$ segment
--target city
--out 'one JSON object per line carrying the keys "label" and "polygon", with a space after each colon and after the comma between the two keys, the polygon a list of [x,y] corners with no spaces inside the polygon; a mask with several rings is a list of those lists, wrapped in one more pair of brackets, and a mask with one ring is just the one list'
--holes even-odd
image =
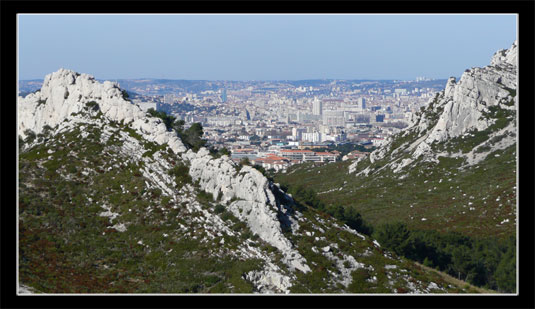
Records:
{"label": "city", "polygon": [[[223,89],[187,92],[180,88],[164,95],[146,96],[168,90],[158,85],[134,86],[130,91],[146,95],[132,101],[146,109],[153,108],[167,112],[189,124],[199,122],[203,125],[204,136],[209,145],[219,148],[224,147],[231,151],[233,160],[238,161],[246,157],[254,164],[277,171],[285,171],[288,166],[304,162],[332,162],[366,155],[384,142],[387,137],[398,132],[409,124],[412,115],[416,112],[445,84],[446,80],[430,80],[419,76],[415,81],[349,81],[329,80],[286,82],[222,82]],[[341,144],[347,144],[356,149],[344,154],[334,148]]]}
{"label": "city", "polygon": [[[421,76],[412,81],[355,81],[335,80],[234,82],[230,81],[215,82],[201,81],[160,81],[118,80],[119,84],[132,93],[133,102],[146,110],[153,108],[167,113],[185,121],[186,128],[196,122],[202,124],[207,144],[217,149],[226,148],[231,152],[232,159],[237,162],[245,158],[267,170],[284,171],[291,165],[307,162],[325,163],[365,156],[383,143],[387,137],[398,132],[410,123],[412,115],[418,111],[445,85],[447,79],[433,80]],[[339,150],[341,144],[346,146]]]}
{"label": "city", "polygon": [[[325,163],[365,156],[383,143],[387,137],[410,125],[412,115],[422,108],[435,93],[444,87],[446,79],[433,79],[418,77],[412,81],[377,81],[369,80],[357,81],[335,80],[285,81],[254,81],[244,82],[222,81],[140,80],[117,80],[118,84],[131,93],[132,102],[147,110],[151,108],[162,111],[184,121],[186,127],[197,122],[203,125],[204,137],[208,145],[218,149],[225,148],[231,152],[231,157],[236,163],[245,158],[257,166],[284,172],[291,165],[307,162]],[[40,87],[39,81],[24,81],[21,89]],[[345,145],[343,152],[336,149],[341,145]]]}

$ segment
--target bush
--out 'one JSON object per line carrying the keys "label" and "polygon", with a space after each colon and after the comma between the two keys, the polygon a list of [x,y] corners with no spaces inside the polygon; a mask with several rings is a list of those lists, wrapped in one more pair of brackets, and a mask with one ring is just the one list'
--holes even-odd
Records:
{"label": "bush", "polygon": [[177,133],[184,143],[195,151],[197,151],[206,144],[206,140],[201,139],[204,133],[201,123],[193,123],[190,128],[182,132],[177,132]]}
{"label": "bush", "polygon": [[127,91],[125,90],[123,90],[121,91],[123,99],[125,100],[129,100],[129,95]]}
{"label": "bush", "polygon": [[234,217],[234,215],[228,211],[225,211],[221,213],[221,219],[224,221],[232,220]]}
{"label": "bush", "polygon": [[226,209],[223,205],[219,204],[214,208],[214,212],[217,214],[223,213]]}
{"label": "bush", "polygon": [[231,156],[231,152],[226,148],[224,147],[218,150],[218,149],[214,147],[210,147],[209,151],[210,151],[211,156],[215,158],[220,158],[221,156],[226,155],[230,157]]}
{"label": "bush", "polygon": [[31,143],[35,140],[36,136],[35,132],[29,129],[28,129],[24,131],[24,133],[26,136],[25,142],[27,143]]}
{"label": "bush", "polygon": [[389,223],[379,226],[373,234],[373,236],[380,244],[389,249],[393,251],[399,255],[403,255],[407,252],[408,244],[410,233],[405,224],[400,222],[394,223]]}
{"label": "bush", "polygon": [[185,184],[192,183],[192,179],[190,175],[189,174],[189,167],[188,167],[181,162],[175,166],[171,169],[168,171],[169,175],[174,177],[175,181],[177,184],[177,186],[184,186]]}
{"label": "bush", "polygon": [[240,160],[240,165],[245,166],[245,165],[250,166],[251,164],[250,160],[248,160],[250,159],[246,157]]}
{"label": "bush", "polygon": [[38,106],[46,104],[47,100],[46,98],[45,100],[39,99],[37,105]]}
{"label": "bush", "polygon": [[350,206],[346,206],[344,210],[342,219],[349,227],[366,235],[371,235],[373,232],[373,228],[370,224],[366,223],[359,212],[357,212],[355,208]]}
{"label": "bush", "polygon": [[150,116],[160,118],[165,125],[168,132],[173,130],[186,146],[194,150],[194,151],[198,151],[202,147],[206,145],[206,140],[202,139],[204,132],[201,123],[194,123],[186,130],[182,129],[185,123],[184,120],[176,120],[176,117],[169,115],[163,111],[157,111],[151,107],[147,112],[148,112]]}
{"label": "bush", "polygon": [[224,155],[231,156],[231,152],[225,147],[224,147],[220,149],[219,148],[219,153],[221,156]]}
{"label": "bush", "polygon": [[200,190],[197,194],[198,199],[202,201],[206,201],[209,202],[213,201],[213,195],[203,190]]}
{"label": "bush", "polygon": [[254,168],[262,173],[262,175],[267,177],[267,174],[265,168],[264,168],[261,166],[257,164],[256,164],[252,167]]}
{"label": "bush", "polygon": [[151,108],[146,111],[148,112],[150,116],[160,118],[163,122],[165,125],[167,130],[170,131],[173,127],[173,123],[175,122],[176,118],[176,117],[166,114],[165,112],[157,111],[153,108]]}
{"label": "bush", "polygon": [[98,111],[99,109],[100,108],[98,103],[94,101],[90,101],[85,104],[87,108],[92,110],[94,111]]}

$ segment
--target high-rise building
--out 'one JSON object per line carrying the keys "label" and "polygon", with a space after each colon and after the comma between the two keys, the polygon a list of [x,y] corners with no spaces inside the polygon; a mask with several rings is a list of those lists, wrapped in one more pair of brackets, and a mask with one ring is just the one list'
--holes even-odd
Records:
{"label": "high-rise building", "polygon": [[221,99],[222,103],[225,103],[227,101],[227,97],[226,88],[223,88],[221,92]]}
{"label": "high-rise building", "polygon": [[292,135],[295,141],[298,141],[302,139],[302,134],[307,132],[305,128],[298,128],[294,127],[293,129],[292,127]]}
{"label": "high-rise building", "polygon": [[377,114],[376,117],[376,122],[384,122],[385,116],[384,114]]}
{"label": "high-rise building", "polygon": [[175,95],[173,94],[164,94],[164,103],[167,104],[173,104],[175,100]]}
{"label": "high-rise building", "polygon": [[321,100],[320,100],[316,97],[315,96],[313,103],[313,115],[322,115],[323,111],[322,110],[322,104]]}
{"label": "high-rise building", "polygon": [[359,107],[363,110],[367,109],[366,108],[366,102],[365,98],[362,98],[362,97],[358,99],[358,107]]}

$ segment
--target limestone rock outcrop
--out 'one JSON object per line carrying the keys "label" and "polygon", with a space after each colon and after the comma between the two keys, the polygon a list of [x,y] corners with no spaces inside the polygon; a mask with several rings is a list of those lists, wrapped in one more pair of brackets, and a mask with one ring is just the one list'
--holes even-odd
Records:
{"label": "limestone rock outcrop", "polygon": [[19,96],[18,103],[18,128],[19,134],[24,139],[26,130],[30,130],[37,134],[41,132],[46,125],[53,127],[66,120],[74,118],[85,108],[87,103],[95,102],[106,119],[130,125],[148,140],[161,144],[168,143],[175,153],[186,152],[186,148],[178,137],[167,131],[165,126],[160,119],[147,117],[140,107],[123,98],[121,90],[117,84],[109,81],[103,83],[97,82],[93,76],[86,74],[82,74],[69,70],[61,69],[53,73],[47,75],[40,90],[23,98]]}
{"label": "limestone rock outcrop", "polygon": [[444,141],[449,138],[457,137],[473,129],[480,131],[485,130],[493,123],[481,116],[488,111],[488,107],[500,105],[513,99],[508,89],[517,89],[517,46],[516,41],[509,50],[501,50],[495,53],[491,61],[491,65],[483,68],[473,68],[464,72],[459,82],[455,83],[455,78],[449,78],[446,88],[442,94],[443,96],[438,105],[444,105],[443,111],[437,123],[426,140],[427,144]]}
{"label": "limestone rock outcrop", "polygon": [[311,271],[305,260],[292,246],[282,233],[281,223],[278,218],[278,213],[284,213],[285,209],[276,203],[276,199],[270,188],[269,181],[257,170],[249,166],[244,166],[238,171],[235,165],[227,155],[214,159],[206,148],[202,148],[196,153],[190,150],[183,155],[184,159],[190,162],[190,175],[194,181],[197,181],[203,190],[213,195],[214,200],[218,200],[223,204],[229,203],[228,208],[235,216],[247,223],[251,230],[264,240],[280,250],[284,255],[290,267],[306,272]]}
{"label": "limestone rock outcrop", "polygon": [[[484,131],[496,123],[496,119],[488,116],[492,110],[498,109],[512,111],[516,110],[517,106],[516,96],[517,82],[517,58],[518,48],[516,40],[509,49],[497,51],[492,58],[490,65],[482,68],[472,68],[465,71],[458,82],[454,77],[449,78],[443,91],[436,94],[434,98],[430,99],[424,111],[420,113],[413,114],[409,126],[399,135],[402,139],[410,134],[414,138],[392,149],[394,138],[389,138],[385,144],[373,152],[368,159],[361,159],[354,162],[349,166],[349,172],[353,174],[362,160],[369,160],[372,164],[376,161],[390,157],[388,165],[393,171],[398,172],[404,167],[422,157],[424,161],[437,162],[437,154],[432,149],[435,144],[445,142],[458,137],[468,136],[473,132]],[[516,125],[512,124],[503,134],[515,135]],[[398,153],[411,153],[410,159],[400,159]],[[359,172],[368,175],[369,169]],[[505,143],[499,147],[505,147],[510,144]],[[470,160],[472,164],[477,161]]]}
{"label": "limestone rock outcrop", "polygon": [[[75,123],[93,123],[100,126],[113,121],[135,130],[145,140],[167,145],[177,154],[182,155],[183,161],[188,162],[190,177],[199,184],[201,189],[210,193],[223,204],[240,220],[246,223],[252,232],[279,250],[283,255],[283,260],[290,270],[311,271],[305,260],[282,233],[282,224],[297,225],[296,220],[289,219],[287,207],[283,207],[277,200],[272,191],[273,185],[258,170],[246,165],[238,171],[236,166],[227,155],[215,160],[206,148],[202,148],[196,153],[187,149],[177,135],[167,131],[165,124],[158,118],[149,116],[139,107],[123,97],[123,93],[117,84],[107,81],[101,84],[88,74],[80,74],[70,70],[61,69],[46,76],[41,89],[23,98],[18,98],[18,129],[20,137],[25,138],[27,129],[37,134],[43,132],[46,126],[62,131],[67,130]],[[173,197],[172,180],[152,159],[142,158],[143,148],[136,139],[123,132],[124,147],[129,148],[138,145],[140,149],[130,149],[137,160],[143,161],[146,166],[142,174],[149,179],[151,184],[161,189],[166,194]],[[249,273],[250,280],[258,283],[260,291],[268,293],[286,293],[291,285],[289,278],[276,268],[271,267],[259,272]],[[104,137],[109,137],[110,133],[104,129]],[[152,158],[162,158],[156,152]],[[93,115],[101,118],[92,119]]]}

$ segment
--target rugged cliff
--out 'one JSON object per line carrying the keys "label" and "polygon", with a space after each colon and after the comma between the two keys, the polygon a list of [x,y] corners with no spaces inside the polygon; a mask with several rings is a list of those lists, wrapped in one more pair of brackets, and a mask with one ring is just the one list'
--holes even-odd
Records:
{"label": "rugged cliff", "polygon": [[[488,154],[497,150],[504,149],[516,144],[516,118],[517,102],[516,98],[517,78],[517,45],[515,41],[509,50],[501,50],[495,53],[489,66],[482,68],[474,68],[466,70],[458,83],[453,77],[448,80],[444,90],[436,94],[422,111],[413,115],[412,124],[400,133],[388,139],[387,143],[372,153],[369,158],[364,158],[356,161],[349,166],[350,173],[355,171],[358,163],[368,160],[372,163],[386,159],[389,161],[382,168],[390,168],[396,173],[409,169],[419,160],[437,162],[439,157],[461,158],[465,159],[467,165],[474,165],[485,159]],[[458,144],[467,144],[462,140],[474,138],[469,150],[461,149]],[[359,173],[368,175],[371,169],[365,169]]]}

